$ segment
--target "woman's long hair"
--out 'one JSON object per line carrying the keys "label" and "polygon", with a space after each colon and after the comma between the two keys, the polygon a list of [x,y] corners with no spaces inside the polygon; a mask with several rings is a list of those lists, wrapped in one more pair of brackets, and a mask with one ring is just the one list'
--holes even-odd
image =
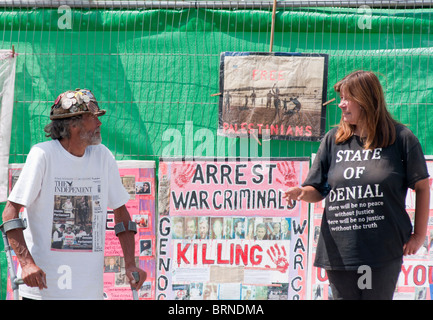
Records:
{"label": "woman's long hair", "polygon": [[[345,97],[358,103],[361,108],[361,120],[365,128],[366,136],[364,142],[364,149],[371,149],[390,146],[396,140],[396,133],[395,126],[397,121],[393,119],[387,109],[383,90],[379,80],[374,73],[366,71],[355,71],[345,77],[334,85],[335,92],[343,93]],[[336,135],[336,143],[342,143],[349,139],[355,133],[355,126],[347,123],[341,119]]]}

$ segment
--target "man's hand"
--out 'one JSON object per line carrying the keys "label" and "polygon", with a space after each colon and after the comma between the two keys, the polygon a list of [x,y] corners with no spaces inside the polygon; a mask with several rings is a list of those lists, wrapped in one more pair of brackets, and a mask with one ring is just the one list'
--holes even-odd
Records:
{"label": "man's hand", "polygon": [[[140,289],[147,276],[146,272],[136,267],[135,262],[135,236],[133,232],[129,231],[125,231],[118,234],[118,238],[121,245],[125,260],[126,274],[130,282],[131,286],[137,290]],[[116,224],[121,222],[124,223],[125,229],[127,228],[130,215],[125,205],[113,210]],[[134,279],[132,272],[139,272],[139,280],[137,284]]]}
{"label": "man's hand", "polygon": [[[126,269],[126,274],[130,282],[131,287],[135,288],[135,290],[139,290],[142,286],[147,277],[147,275],[145,271],[141,269],[134,266],[133,266]],[[136,282],[132,274],[134,272],[138,272],[139,274],[139,280],[140,281]]]}
{"label": "man's hand", "polygon": [[46,273],[35,264],[28,264],[24,266],[22,266],[22,272],[21,277],[24,282],[27,286],[33,287],[37,287],[41,290],[45,288],[47,288],[46,281]]}
{"label": "man's hand", "polygon": [[[14,229],[7,232],[8,241],[15,253],[21,266],[22,270],[21,278],[25,284],[31,287],[37,287],[40,289],[47,288],[46,281],[46,273],[38,267],[28,249],[24,238],[22,229]],[[19,214],[23,205],[8,201],[3,212],[2,217],[4,222],[10,220],[19,218]]]}

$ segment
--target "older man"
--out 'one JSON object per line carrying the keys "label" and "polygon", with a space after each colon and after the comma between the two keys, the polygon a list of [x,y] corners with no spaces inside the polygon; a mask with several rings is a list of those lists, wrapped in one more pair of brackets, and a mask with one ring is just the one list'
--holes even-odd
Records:
{"label": "older man", "polygon": [[[116,162],[112,154],[101,142],[100,128],[101,123],[98,117],[105,114],[105,110],[100,110],[97,102],[91,91],[83,88],[65,92],[58,96],[51,108],[50,117],[51,121],[44,129],[51,140],[33,146],[18,180],[9,197],[3,215],[3,222],[18,218],[23,207],[22,217],[27,220],[28,227],[24,231],[19,228],[8,231],[8,239],[18,258],[21,268],[18,272],[25,284],[20,287],[21,297],[32,299],[103,299],[103,276],[105,231],[107,207],[113,208],[115,217],[116,230],[125,258],[126,274],[134,287],[140,288],[147,274],[135,265],[135,229],[125,205],[129,197],[121,182]],[[82,198],[89,199],[89,219],[91,224],[86,246],[72,243],[66,249],[53,245],[52,232],[60,223],[69,227],[79,228],[80,221],[73,216],[66,214],[54,205],[61,199],[71,199],[72,205],[77,205]],[[140,276],[138,283],[133,280],[132,272],[138,272]]]}

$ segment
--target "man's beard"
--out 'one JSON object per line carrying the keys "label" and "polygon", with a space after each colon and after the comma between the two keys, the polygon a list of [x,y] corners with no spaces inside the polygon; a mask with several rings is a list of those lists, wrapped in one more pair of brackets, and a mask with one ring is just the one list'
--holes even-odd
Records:
{"label": "man's beard", "polygon": [[97,145],[101,144],[102,140],[102,138],[99,130],[95,130],[94,132],[81,132],[80,135],[81,139],[87,142],[88,145]]}

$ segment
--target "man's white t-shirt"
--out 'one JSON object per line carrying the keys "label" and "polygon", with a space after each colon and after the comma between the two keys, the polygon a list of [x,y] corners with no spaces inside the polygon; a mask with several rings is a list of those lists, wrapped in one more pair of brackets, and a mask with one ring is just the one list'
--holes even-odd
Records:
{"label": "man's white t-shirt", "polygon": [[[24,233],[27,245],[36,263],[47,275],[47,289],[40,290],[23,285],[20,286],[20,294],[25,297],[35,299],[103,299],[103,277],[104,249],[107,207],[115,209],[127,203],[129,196],[121,182],[116,161],[110,151],[104,145],[88,146],[83,157],[76,157],[65,150],[57,139],[35,145],[31,150],[18,180],[9,196],[8,200],[24,206],[23,218],[27,219],[28,226]],[[85,202],[89,209],[84,212],[79,212]],[[72,203],[72,210],[63,204]],[[86,235],[75,236],[84,230]],[[54,241],[61,235],[62,241]]]}

